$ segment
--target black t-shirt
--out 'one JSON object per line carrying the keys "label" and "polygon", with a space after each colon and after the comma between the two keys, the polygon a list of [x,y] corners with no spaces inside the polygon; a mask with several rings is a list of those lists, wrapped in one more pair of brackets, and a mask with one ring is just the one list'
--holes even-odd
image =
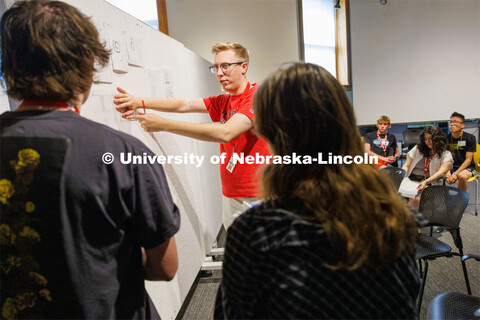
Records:
{"label": "black t-shirt", "polygon": [[[451,133],[447,136],[447,139],[450,144],[450,146],[454,161],[453,166],[454,171],[458,169],[466,159],[466,152],[476,152],[476,140],[475,136],[464,131],[459,139],[454,139]],[[474,160],[472,156],[472,161],[469,166],[470,168],[474,168]]]}
{"label": "black t-shirt", "polygon": [[[387,147],[385,153],[382,147],[377,135],[377,131],[368,133],[364,137],[364,143],[370,144],[370,150],[376,154],[386,157],[391,156],[395,156],[397,147],[397,143],[396,138],[393,134],[387,134]],[[385,135],[380,135],[380,137],[383,141],[385,139]]]}
{"label": "black t-shirt", "polygon": [[[171,238],[179,229],[180,219],[178,210],[173,202],[162,166],[158,164],[125,164],[120,161],[122,154],[154,155],[143,143],[131,136],[84,118],[71,111],[27,111],[23,112],[6,112],[0,116],[2,183],[16,190],[2,195],[2,229],[10,232],[10,243],[2,242],[2,266],[9,260],[9,275],[2,274],[2,307],[18,306],[21,301],[26,307],[15,316],[40,318],[133,319],[145,318],[145,303],[144,272],[141,259],[141,247],[151,249]],[[102,163],[102,155],[108,151],[116,158],[112,164]],[[16,256],[29,263],[17,264]],[[54,138],[40,140],[26,137]]]}

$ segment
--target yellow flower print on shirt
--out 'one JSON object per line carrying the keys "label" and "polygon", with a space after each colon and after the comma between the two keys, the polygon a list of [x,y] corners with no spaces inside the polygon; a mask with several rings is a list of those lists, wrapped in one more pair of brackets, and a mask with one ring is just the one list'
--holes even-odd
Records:
{"label": "yellow flower print on shirt", "polygon": [[4,263],[3,261],[0,266],[2,270],[5,274],[8,274],[14,266],[15,267],[20,267],[21,265],[21,261],[20,257],[14,256],[9,254],[7,258]]}
{"label": "yellow flower print on shirt", "polygon": [[2,309],[2,318],[10,320],[13,319],[15,319],[17,315],[17,310],[15,305],[15,301],[11,298],[7,298],[4,303]]}
{"label": "yellow flower print on shirt", "polygon": [[23,310],[25,309],[34,307],[37,298],[35,294],[32,292],[29,292],[19,295],[15,298],[15,305],[18,311],[19,310]]}
{"label": "yellow flower print on shirt", "polygon": [[15,298],[7,298],[4,303],[2,309],[2,317],[6,319],[16,319],[18,312],[24,310],[28,308],[33,308],[35,305],[37,297],[33,292],[28,292],[16,296]]}
{"label": "yellow flower print on shirt", "polygon": [[38,232],[32,228],[28,226],[24,226],[24,227],[20,233],[20,236],[23,237],[30,239],[33,241],[38,242],[40,242],[40,236]]}
{"label": "yellow flower print on shirt", "polygon": [[13,196],[14,192],[15,194],[15,189],[11,181],[10,181],[6,179],[1,179],[0,182],[0,202],[3,202],[1,203],[6,204],[8,199]]}
{"label": "yellow flower print on shirt", "polygon": [[48,282],[45,277],[38,273],[34,272],[30,272],[29,275],[30,278],[37,284],[44,286],[46,286]]}
{"label": "yellow flower print on shirt", "polygon": [[11,229],[9,225],[5,224],[0,224],[0,241],[2,245],[14,245],[15,243],[16,236],[14,232]]}
{"label": "yellow flower print on shirt", "polygon": [[48,301],[52,301],[52,299],[50,295],[50,291],[47,289],[43,289],[39,291],[40,296],[41,296],[47,300]]}
{"label": "yellow flower print on shirt", "polygon": [[30,201],[27,201],[25,204],[25,211],[28,213],[30,213],[34,211],[36,207],[34,203]]}
{"label": "yellow flower print on shirt", "polygon": [[[2,298],[1,313],[2,319],[37,318],[43,313],[46,305],[52,301],[52,293],[47,287],[48,281],[43,274],[41,267],[36,260],[37,245],[43,238],[30,222],[37,221],[33,214],[38,209],[30,197],[32,190],[28,187],[34,180],[36,170],[40,163],[40,156],[38,152],[29,148],[24,148],[17,153],[18,159],[9,161],[10,172],[14,170],[15,177],[12,181],[5,179],[0,179],[0,203],[2,207],[2,212],[0,226],[0,238],[3,252],[0,263],[1,281],[7,281],[13,285],[2,287]],[[4,216],[3,209],[7,209]],[[19,284],[15,287],[15,282]]]}
{"label": "yellow flower print on shirt", "polygon": [[40,160],[40,156],[36,150],[29,148],[26,149],[23,149],[18,152],[18,161],[17,161],[14,166],[16,172],[17,171],[25,168],[31,171],[35,170],[38,165]]}

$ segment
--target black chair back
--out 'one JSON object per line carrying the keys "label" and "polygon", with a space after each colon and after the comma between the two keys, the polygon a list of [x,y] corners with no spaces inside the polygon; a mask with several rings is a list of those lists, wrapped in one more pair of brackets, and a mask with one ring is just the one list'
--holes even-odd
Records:
{"label": "black chair back", "polygon": [[432,186],[425,189],[422,194],[420,201],[419,211],[428,219],[431,225],[443,226],[447,227],[458,228],[463,214],[468,204],[469,198],[468,193],[455,187],[447,186]]}
{"label": "black chair back", "polygon": [[[447,292],[438,295],[432,299],[428,309],[427,316],[427,320],[447,320],[451,319],[474,320],[478,320],[480,316],[480,297],[457,292]],[[462,261],[464,262],[469,259],[475,259],[476,261],[480,261],[480,255],[470,254],[462,256]]]}
{"label": "black chair back", "polygon": [[420,143],[420,134],[422,130],[423,129],[413,129],[411,128],[404,131],[403,132],[403,148],[407,148],[407,151],[413,148],[416,144]]}
{"label": "black chair back", "polygon": [[386,167],[382,169],[381,170],[381,171],[389,176],[389,178],[393,183],[397,191],[398,191],[399,188],[403,179],[404,179],[406,173],[403,169],[396,167]]}

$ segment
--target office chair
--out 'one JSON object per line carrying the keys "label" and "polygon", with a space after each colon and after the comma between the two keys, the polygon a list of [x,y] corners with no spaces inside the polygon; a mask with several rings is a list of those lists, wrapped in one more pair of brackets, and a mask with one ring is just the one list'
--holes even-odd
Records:
{"label": "office chair", "polygon": [[[480,319],[480,297],[468,295],[462,293],[452,292],[447,292],[438,295],[431,300],[427,314],[427,319],[432,320],[454,320],[458,319],[471,320],[476,320]],[[462,257],[462,261],[465,261],[473,257],[476,261],[480,261],[480,255],[466,255]]]}
{"label": "office chair", "polygon": [[420,143],[420,135],[423,129],[415,128],[410,128],[403,131],[403,148],[407,148],[407,151],[413,148],[416,144]]}
{"label": "office chair", "polygon": [[[418,313],[420,311],[428,270],[428,261],[443,257],[463,256],[463,247],[459,225],[469,199],[468,194],[464,191],[454,187],[446,186],[431,186],[424,190],[420,199],[419,211],[429,220],[430,234],[419,234],[417,239],[416,258],[418,260],[421,279],[421,286],[417,301]],[[447,244],[433,237],[432,232],[433,226],[439,226],[449,231],[459,252],[451,252],[452,248]],[[466,267],[465,262],[461,260],[462,267],[466,284],[468,294],[471,294],[470,284]],[[423,263],[425,266],[423,270]]]}
{"label": "office chair", "polygon": [[403,179],[404,179],[406,172],[405,170],[397,167],[386,167],[380,170],[382,171],[382,172],[388,175],[390,180],[394,183],[394,184],[395,185],[397,192],[399,188]]}
{"label": "office chair", "polygon": [[402,163],[406,160],[408,151],[412,149],[416,144],[420,143],[420,134],[423,129],[415,128],[410,128],[403,131],[403,139],[401,153],[401,154],[399,159],[401,164]]}

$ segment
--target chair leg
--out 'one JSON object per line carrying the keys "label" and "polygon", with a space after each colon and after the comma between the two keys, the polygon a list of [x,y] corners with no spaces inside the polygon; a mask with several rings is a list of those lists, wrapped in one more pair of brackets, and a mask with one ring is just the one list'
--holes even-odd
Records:
{"label": "chair leg", "polygon": [[465,261],[464,262],[461,258],[463,255],[463,252],[461,252],[461,254],[460,259],[461,259],[462,267],[464,275],[468,295],[472,295],[471,291],[471,287],[470,286],[468,274]]}
{"label": "chair leg", "polygon": [[477,216],[478,212],[477,206],[478,204],[479,192],[478,188],[479,190],[479,181],[480,177],[477,177],[476,181],[475,179],[476,185],[476,189],[475,206],[475,216]]}
{"label": "chair leg", "polygon": [[418,261],[418,267],[419,273],[421,280],[423,277],[423,268],[421,260],[422,261],[420,258]]}
{"label": "chair leg", "polygon": [[[421,306],[423,298],[424,290],[426,282],[427,275],[428,269],[428,262],[429,261],[425,260],[425,269],[422,277],[422,273],[420,270],[421,278],[421,284],[419,293],[417,299],[417,307],[418,315],[420,318],[420,314]],[[421,260],[419,260],[419,263],[421,267]]]}

